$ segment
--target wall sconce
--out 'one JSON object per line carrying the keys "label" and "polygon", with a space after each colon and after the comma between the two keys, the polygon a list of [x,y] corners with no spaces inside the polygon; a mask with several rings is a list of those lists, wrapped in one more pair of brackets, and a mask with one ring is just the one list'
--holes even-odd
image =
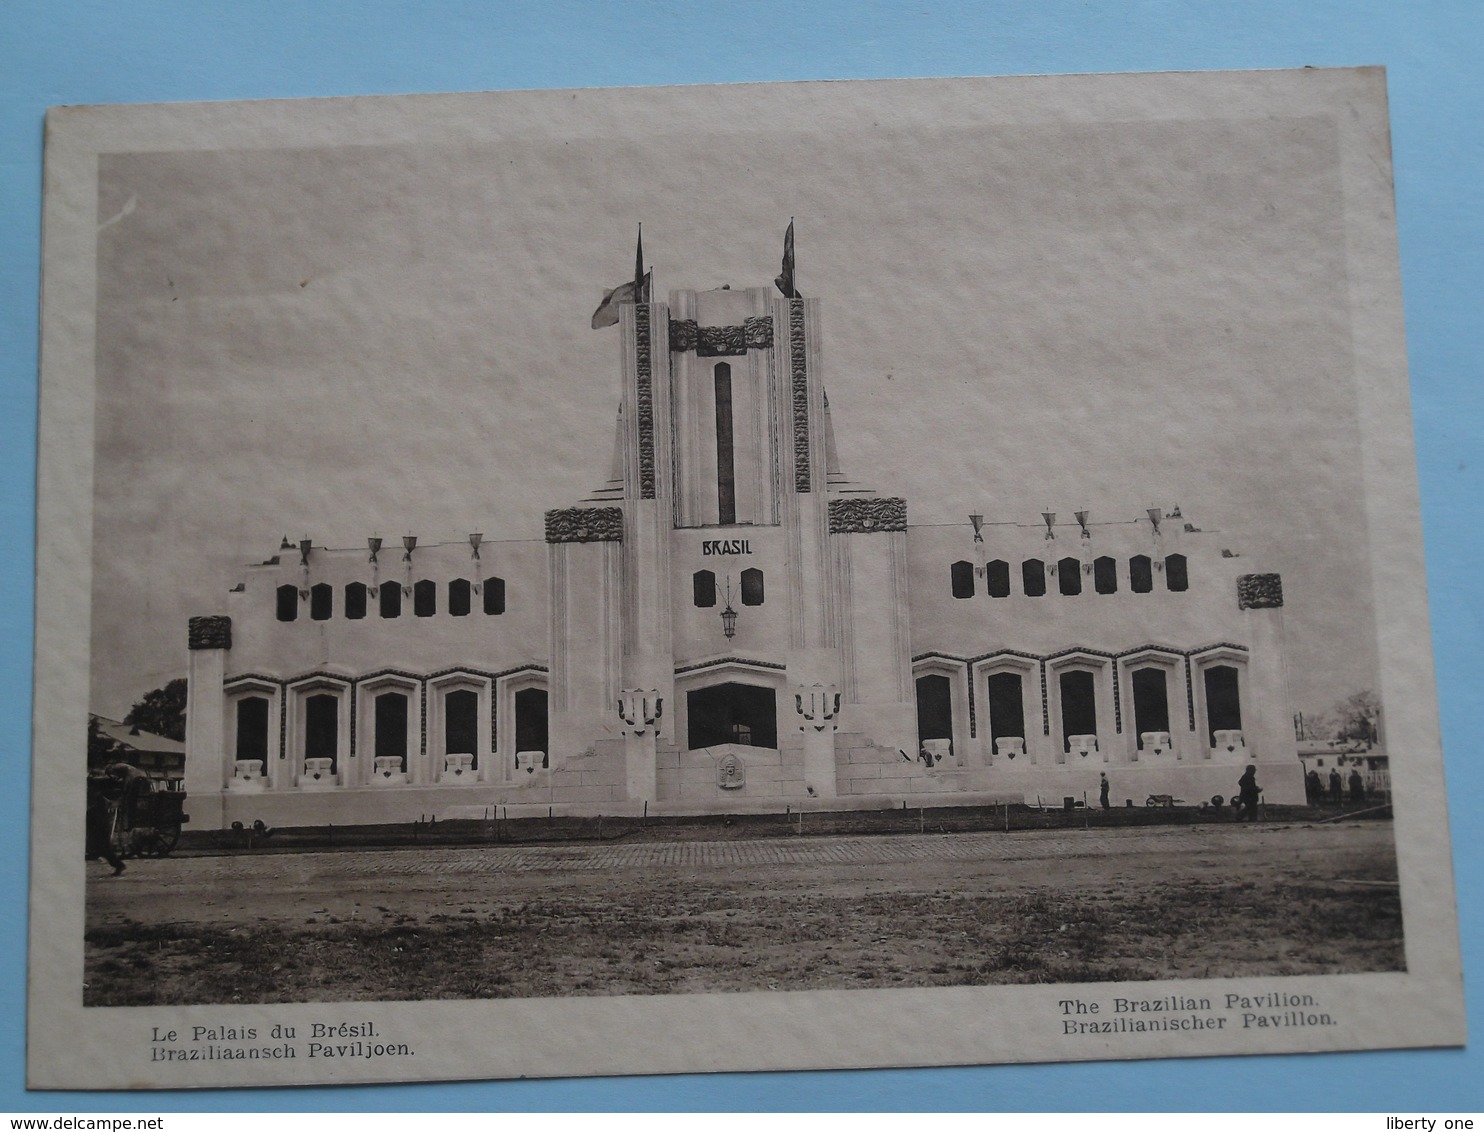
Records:
{"label": "wall sconce", "polygon": [[378,554],[382,544],[382,538],[373,536],[367,539],[369,554],[369,562],[375,564],[378,560]]}
{"label": "wall sconce", "polygon": [[1161,508],[1155,507],[1146,508],[1146,513],[1150,520],[1153,528],[1153,532],[1156,536],[1160,534],[1160,524],[1162,516]]}
{"label": "wall sconce", "polygon": [[306,538],[300,540],[299,545],[299,549],[301,556],[301,565],[307,567],[312,547],[311,540]]}
{"label": "wall sconce", "polygon": [[724,601],[724,607],[720,615],[722,620],[724,636],[729,641],[734,638],[736,630],[736,622],[738,614],[731,604],[730,577],[728,575]]}
{"label": "wall sconce", "polygon": [[480,546],[483,538],[482,533],[469,533],[468,539],[471,546],[473,559],[480,559]]}
{"label": "wall sconce", "polygon": [[1047,530],[1045,537],[1047,541],[1055,538],[1053,529],[1056,518],[1056,512],[1042,512],[1042,516],[1046,524]]}
{"label": "wall sconce", "polygon": [[412,560],[412,553],[417,545],[417,536],[413,535],[408,535],[403,537],[402,541],[404,546],[404,555],[402,561],[410,563]]}
{"label": "wall sconce", "polygon": [[1080,537],[1085,539],[1090,537],[1090,532],[1087,526],[1087,520],[1089,513],[1087,510],[1080,510],[1073,513],[1080,527]]}

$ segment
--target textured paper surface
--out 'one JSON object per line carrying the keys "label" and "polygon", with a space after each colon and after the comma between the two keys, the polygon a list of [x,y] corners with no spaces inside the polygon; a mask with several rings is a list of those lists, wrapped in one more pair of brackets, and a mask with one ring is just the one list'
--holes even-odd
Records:
{"label": "textured paper surface", "polygon": [[[29,1080],[40,1087],[127,1087],[1053,1060],[1448,1044],[1462,1041],[1462,1008],[1405,378],[1383,81],[1376,71],[788,85],[59,110],[48,120]],[[82,1008],[82,794],[72,768],[86,711],[118,716],[131,697],[176,673],[184,615],[211,611],[223,573],[287,529],[344,523],[347,546],[365,528],[538,530],[541,510],[584,495],[604,475],[617,384],[613,342],[584,325],[598,292],[623,278],[633,222],[643,219],[658,286],[760,285],[776,271],[778,235],[790,215],[800,218],[800,288],[824,300],[828,371],[843,459],[855,477],[909,496],[915,522],[959,522],[990,499],[1080,498],[1094,507],[1191,494],[1273,556],[1304,548],[1351,564],[1341,583],[1315,575],[1297,595],[1320,625],[1344,624],[1347,605],[1373,606],[1342,637],[1289,648],[1295,699],[1319,669],[1344,684],[1375,674],[1393,738],[1397,844],[1406,931],[1407,973],[1235,981],[1243,992],[1313,993],[1341,1023],[1331,1029],[1069,1041],[1061,1032],[1058,999],[1108,997],[1114,988],[1040,986],[335,1006],[334,1021],[367,1019],[418,1054],[402,1062],[151,1065],[143,1054],[153,1028],[221,1023],[227,1007]],[[171,295],[117,294],[142,280],[111,274],[108,259],[140,201],[211,199],[210,188],[233,193],[234,212],[168,219],[201,232],[210,277],[175,279],[162,259],[149,285],[186,291],[189,325],[169,328]],[[1189,240],[1197,212],[1248,209],[1250,241],[1213,253],[1210,288],[1192,287]],[[111,351],[150,351],[150,333],[169,341],[163,364],[126,387],[94,388]],[[1185,356],[1215,294],[1234,305],[1228,358]],[[232,1025],[308,1024],[325,1006],[231,1006]],[[1278,305],[1306,332],[1273,338],[1246,311]],[[1167,981],[1141,993],[1224,995],[1229,985]],[[490,373],[502,374],[500,421],[479,411]],[[134,299],[155,321],[98,324]],[[1288,273],[1276,282],[1265,262],[1285,238]],[[355,406],[368,388],[394,389],[373,414]],[[376,201],[375,229],[336,228],[336,218],[363,217]],[[1261,385],[1264,397],[1221,397],[1242,381]],[[132,684],[107,657],[130,655]]]}

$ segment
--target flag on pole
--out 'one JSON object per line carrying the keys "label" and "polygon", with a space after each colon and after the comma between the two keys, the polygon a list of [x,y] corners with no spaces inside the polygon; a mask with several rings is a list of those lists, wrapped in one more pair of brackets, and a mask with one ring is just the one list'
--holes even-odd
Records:
{"label": "flag on pole", "polygon": [[792,217],[786,231],[781,273],[775,279],[775,284],[785,297],[792,299],[801,297],[797,291],[795,285],[794,223]]}
{"label": "flag on pole", "polygon": [[652,281],[652,270],[646,272],[643,265],[642,230],[641,224],[636,249],[635,270],[634,279],[615,288],[605,290],[602,301],[591,317],[591,326],[595,329],[616,325],[619,321],[618,305],[625,303],[648,302]]}

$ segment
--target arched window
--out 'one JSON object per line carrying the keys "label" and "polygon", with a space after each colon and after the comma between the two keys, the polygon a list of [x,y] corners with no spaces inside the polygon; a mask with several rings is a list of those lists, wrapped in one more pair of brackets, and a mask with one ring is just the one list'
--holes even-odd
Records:
{"label": "arched window", "polygon": [[1076,735],[1096,735],[1097,729],[1095,678],[1092,672],[1076,670],[1062,673],[1059,679],[1064,750],[1070,751],[1070,737]]}
{"label": "arched window", "polygon": [[400,616],[402,601],[402,591],[400,585],[394,581],[387,581],[380,584],[379,591],[379,609],[381,618],[395,618]]}
{"label": "arched window", "polygon": [[972,564],[967,561],[958,561],[951,564],[951,588],[952,596],[957,599],[973,598],[974,594],[974,576]]}
{"label": "arched window", "polygon": [[304,699],[304,755],[305,759],[326,758],[330,760],[330,771],[333,775],[337,771],[338,743],[339,701],[336,696],[328,694],[315,694]]}
{"label": "arched window", "polygon": [[402,772],[407,771],[409,698],[406,694],[399,692],[385,692],[376,696],[374,703],[375,721],[375,739],[374,750],[376,758],[399,758]]}
{"label": "arched window", "polygon": [[236,760],[260,760],[267,768],[269,701],[264,697],[251,696],[236,701]]}
{"label": "arched window", "polygon": [[289,584],[277,586],[276,595],[276,603],[277,619],[282,622],[293,622],[297,617],[299,597],[297,587]]}
{"label": "arched window", "polygon": [[1130,559],[1129,565],[1130,575],[1130,589],[1136,593],[1146,593],[1151,592],[1153,587],[1152,570],[1152,559],[1146,555],[1136,555]]}
{"label": "arched window", "polygon": [[741,576],[741,601],[744,606],[757,606],[764,603],[764,576],[762,570],[755,568],[749,568],[742,571]]}
{"label": "arched window", "polygon": [[1158,667],[1147,667],[1134,670],[1131,676],[1134,707],[1136,742],[1139,749],[1144,749],[1143,735],[1148,732],[1166,732],[1170,730],[1166,671]]}
{"label": "arched window", "polygon": [[1117,592],[1117,572],[1116,561],[1111,557],[1104,556],[1096,558],[1093,564],[1095,589],[1098,594],[1111,594]]}
{"label": "arched window", "polygon": [[448,613],[452,616],[467,616],[471,609],[471,585],[467,579],[456,579],[449,582],[448,587]]}
{"label": "arched window", "polygon": [[320,583],[311,587],[310,594],[310,615],[313,620],[321,621],[330,619],[332,614],[333,594],[333,587],[327,583]]}
{"label": "arched window", "polygon": [[1044,596],[1046,592],[1046,568],[1044,562],[1038,559],[1023,560],[1022,567],[1022,579],[1023,591],[1026,596],[1037,597]]}
{"label": "arched window", "polygon": [[1182,592],[1188,590],[1187,558],[1180,554],[1170,554],[1165,559],[1165,569],[1167,588],[1171,591]]}
{"label": "arched window", "polygon": [[1205,669],[1204,680],[1208,737],[1212,748],[1216,745],[1215,732],[1219,730],[1242,730],[1238,672],[1236,668],[1224,664]]}
{"label": "arched window", "polygon": [[693,604],[699,608],[712,608],[716,603],[716,581],[714,573],[708,570],[703,570],[693,573]]}
{"label": "arched window", "polygon": [[919,677],[915,680],[919,746],[927,739],[953,739],[952,689],[949,677],[939,674],[928,674]]}
{"label": "arched window", "polygon": [[1059,560],[1057,564],[1057,570],[1059,590],[1061,594],[1069,596],[1079,595],[1082,591],[1081,572],[1080,562],[1071,556]]}
{"label": "arched window", "polygon": [[484,612],[488,615],[499,615],[505,612],[505,581],[498,577],[493,577],[486,580],[482,587]]}
{"label": "arched window", "polygon": [[991,735],[991,747],[997,751],[997,746],[994,741],[1003,738],[1026,738],[1022,686],[1022,678],[1018,673],[998,672],[990,675],[988,679],[988,701]]}
{"label": "arched window", "polygon": [[358,582],[351,582],[345,587],[344,600],[344,614],[347,619],[361,619],[365,618],[367,611],[368,590],[364,583]]}
{"label": "arched window", "polygon": [[718,521],[720,525],[736,524],[732,391],[730,364],[722,362],[715,365],[714,370],[718,487]]}
{"label": "arched window", "polygon": [[1011,591],[1010,576],[1010,570],[1008,562],[1001,560],[995,560],[986,564],[985,569],[986,582],[988,595],[992,598],[1001,598],[1009,596]]}
{"label": "arched window", "polygon": [[424,579],[415,583],[413,589],[414,615],[418,617],[430,617],[436,614],[436,583],[430,580]]}
{"label": "arched window", "polygon": [[478,693],[465,689],[458,689],[447,693],[444,702],[444,724],[445,754],[472,754],[474,758],[472,765],[478,767]]}

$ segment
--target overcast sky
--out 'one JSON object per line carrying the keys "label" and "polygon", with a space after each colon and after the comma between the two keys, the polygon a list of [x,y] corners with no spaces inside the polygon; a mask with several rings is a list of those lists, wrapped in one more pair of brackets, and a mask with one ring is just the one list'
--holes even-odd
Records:
{"label": "overcast sky", "polygon": [[573,502],[606,480],[619,392],[618,331],[587,326],[600,294],[631,274],[635,224],[642,221],[656,288],[766,285],[777,272],[783,228],[796,217],[799,288],[822,301],[825,376],[844,470],[854,479],[908,498],[910,522],[1036,521],[1039,510],[1090,507],[1094,519],[1133,518],[1152,502],[1172,506],[1284,580],[1295,709],[1315,710],[1377,680],[1335,128],[1322,117],[1111,117],[1105,121],[924,120],[864,101],[853,116],[814,113],[808,97],[754,104],[747,87],[720,91],[726,128],[700,129],[694,116],[607,116],[587,129],[517,130],[490,101],[487,128],[412,144],[114,154],[100,159],[93,709],[116,718],[142,693],[184,672],[186,617],[218,610],[238,564],[274,554],[282,535],[337,547],[413,531],[423,540],[540,538],[542,511]]}

